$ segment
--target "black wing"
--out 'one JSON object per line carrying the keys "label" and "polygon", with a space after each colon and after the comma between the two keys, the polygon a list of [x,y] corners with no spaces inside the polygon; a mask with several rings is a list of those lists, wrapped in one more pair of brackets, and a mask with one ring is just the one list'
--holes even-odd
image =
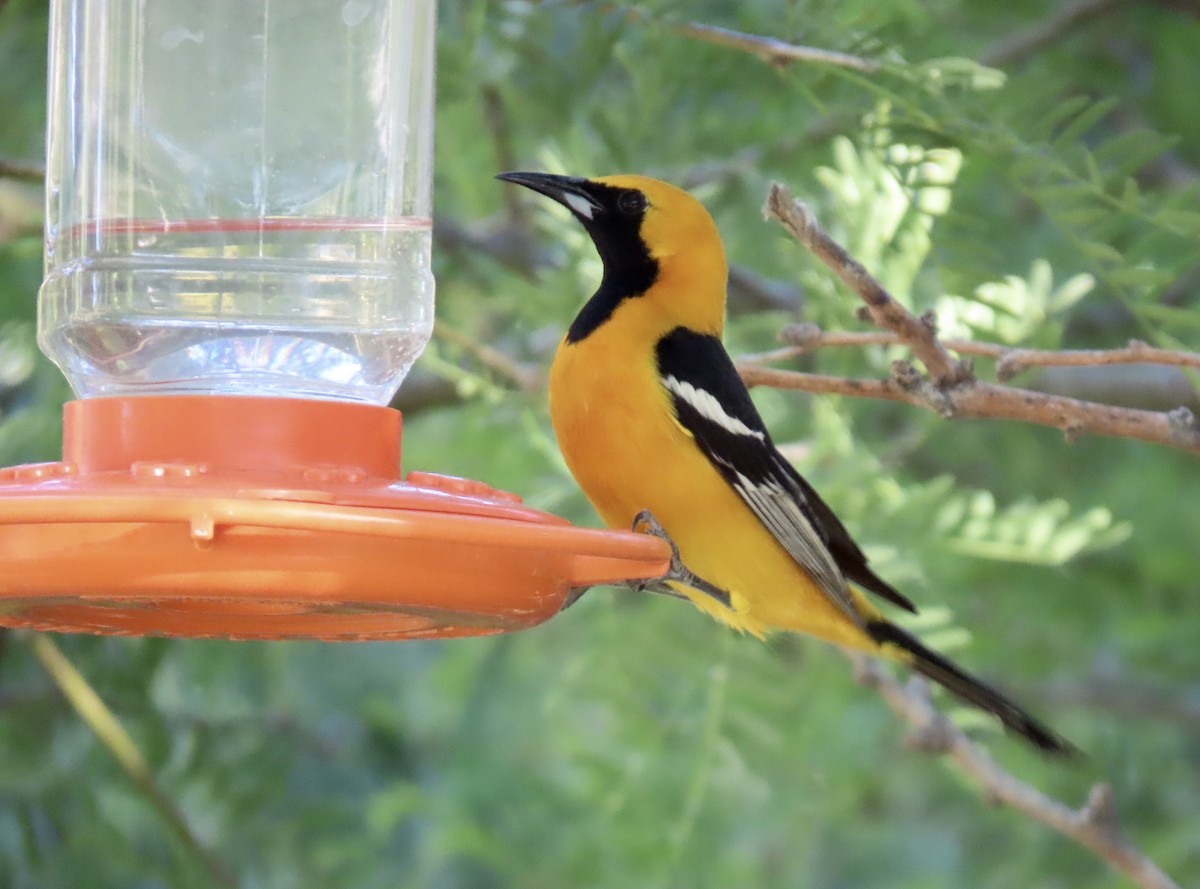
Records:
{"label": "black wing", "polygon": [[848,579],[913,613],[917,610],[911,602],[872,572],[864,555],[835,514],[795,469],[779,454],[719,338],[678,327],[659,341],[656,352],[660,380],[671,397],[677,420],[690,433],[710,461],[790,555],[805,568],[827,594],[856,623],[862,624],[845,583]]}

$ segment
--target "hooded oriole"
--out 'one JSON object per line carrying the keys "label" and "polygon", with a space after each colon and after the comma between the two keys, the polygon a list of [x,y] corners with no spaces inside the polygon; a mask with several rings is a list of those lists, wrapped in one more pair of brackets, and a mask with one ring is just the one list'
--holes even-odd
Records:
{"label": "hooded oriole", "polygon": [[728,269],[721,239],[711,216],[697,200],[674,186],[647,177],[627,175],[588,179],[537,173],[503,173],[499,178],[531,188],[563,204],[588,231],[603,262],[602,282],[571,324],[555,355],[550,375],[550,411],[562,454],[584,492],[609,527],[626,527],[648,509],[677,548],[685,566],[718,590],[671,584],[674,589],[717,620],[760,637],[770,628],[795,631],[904,662],[970,703],[995,715],[1004,725],[1045,751],[1068,752],[1072,746],[999,692],[975,678],[887,619],[852,583],[912,612],[914,605],[875,574],[839,519],[776,448],[722,344]]}

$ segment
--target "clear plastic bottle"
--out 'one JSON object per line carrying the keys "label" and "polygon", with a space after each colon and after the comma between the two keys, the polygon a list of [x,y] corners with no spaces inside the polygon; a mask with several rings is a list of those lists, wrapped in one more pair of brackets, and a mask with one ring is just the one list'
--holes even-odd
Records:
{"label": "clear plastic bottle", "polygon": [[81,396],[191,393],[306,397],[387,403],[430,336],[433,320],[430,230],[434,1],[419,0],[54,0],[52,14],[46,277],[39,296],[39,342]]}

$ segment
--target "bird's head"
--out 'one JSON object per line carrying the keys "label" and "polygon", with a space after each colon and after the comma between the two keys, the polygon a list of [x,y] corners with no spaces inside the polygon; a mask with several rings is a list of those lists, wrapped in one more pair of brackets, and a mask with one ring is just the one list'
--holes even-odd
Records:
{"label": "bird's head", "polygon": [[516,172],[500,174],[497,178],[522,185],[562,203],[583,225],[593,241],[605,267],[601,293],[614,304],[622,299],[641,298],[651,302],[674,322],[703,332],[720,333],[723,324],[725,293],[728,271],[720,235],[712,218],[701,203],[685,191],[660,180],[638,175],[618,175],[592,179],[541,173]]}

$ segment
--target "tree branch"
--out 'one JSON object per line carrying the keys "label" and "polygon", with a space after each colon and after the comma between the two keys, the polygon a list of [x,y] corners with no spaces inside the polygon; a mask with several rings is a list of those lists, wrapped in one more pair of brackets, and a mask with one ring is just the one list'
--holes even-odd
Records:
{"label": "tree branch", "polygon": [[1062,37],[1078,25],[1118,5],[1117,0],[1075,0],[1060,7],[1042,22],[997,43],[983,52],[979,59],[980,63],[990,67],[997,67],[1013,64],[1033,55]]}
{"label": "tree branch", "polygon": [[[1032,367],[1061,366],[1093,366],[1123,364],[1151,364],[1187,367],[1200,370],[1200,353],[1152,347],[1140,340],[1130,340],[1125,347],[1111,350],[1066,350],[1062,351],[1016,348],[989,342],[946,338],[942,343],[947,349],[957,353],[995,359],[997,377],[1002,383]],[[753,355],[744,356],[741,360],[748,363],[767,363],[793,358],[819,348],[878,345],[897,345],[905,342],[899,335],[886,332],[827,332],[811,322],[786,326],[779,334],[780,341],[789,344],[783,348]]]}
{"label": "tree branch", "polygon": [[539,368],[519,362],[498,350],[448,326],[443,322],[435,321],[433,335],[444,342],[454,345],[471,355],[483,365],[503,378],[520,390],[527,391],[536,391],[542,387],[542,375]]}
{"label": "tree branch", "polygon": [[120,722],[87,681],[46,633],[32,636],[33,652],[65,698],[113,757],[129,779],[147,798],[182,844],[200,861],[213,885],[236,888],[238,881],[225,863],[195,835],[183,814],[168,795],[159,786],[147,761]]}
{"label": "tree branch", "polygon": [[[808,322],[785,326],[779,335],[780,341],[789,344],[782,348],[765,352],[743,356],[740,360],[745,363],[764,364],[790,359],[820,348],[833,347],[860,347],[872,345],[902,345],[906,341],[896,334],[888,332],[865,332],[823,331],[818,325]],[[973,355],[997,359],[1010,349],[996,344],[966,340],[948,339],[941,342],[946,348],[960,354]]]}
{"label": "tree branch", "polygon": [[12,158],[0,157],[0,178],[14,179],[22,181],[41,183],[45,178],[45,168],[42,162],[22,160]]}
{"label": "tree branch", "polygon": [[936,386],[945,388],[966,383],[973,379],[969,362],[959,361],[952,358],[936,337],[936,324],[932,314],[917,318],[895,299],[842,247],[822,230],[806,204],[793,198],[783,185],[776,183],[771,186],[763,209],[766,218],[776,220],[801,243],[826,264],[848,286],[862,299],[873,322],[897,335],[925,365]]}
{"label": "tree branch", "polygon": [[1165,412],[1118,407],[1035,391],[980,382],[944,391],[921,379],[907,362],[896,362],[893,379],[858,379],[764,368],[754,364],[738,363],[738,370],[747,386],[764,385],[821,394],[831,394],[896,401],[932,410],[945,418],[969,418],[1014,420],[1058,428],[1071,442],[1084,433],[1135,439],[1200,454],[1200,425],[1191,409],[1181,407]]}
{"label": "tree branch", "polygon": [[645,22],[693,40],[746,52],[773,66],[785,66],[798,62],[840,67],[867,73],[876,73],[884,67],[879,62],[850,54],[803,45],[792,44],[772,38],[737,31],[694,21],[678,22],[663,18],[645,9],[607,4],[601,8],[607,13],[619,13],[630,21]]}
{"label": "tree branch", "polygon": [[914,679],[905,688],[889,675],[876,660],[857,652],[846,652],[854,665],[856,680],[879,693],[893,712],[911,727],[910,745],[927,753],[946,756],[978,783],[988,799],[1003,803],[1087,848],[1127,876],[1141,889],[1179,889],[1178,885],[1123,835],[1119,827],[1111,788],[1106,784],[1095,784],[1082,808],[1075,810],[1049,797],[1005,770],[933,706],[924,680]]}
{"label": "tree branch", "polygon": [[1085,366],[1120,364],[1161,364],[1200,369],[1200,353],[1168,350],[1152,347],[1139,340],[1130,340],[1125,348],[1109,350],[1084,350],[1050,351],[1030,349],[1009,349],[1000,356],[996,369],[998,380],[1005,381],[1031,367],[1060,366]]}
{"label": "tree branch", "polygon": [[1124,716],[1131,721],[1155,720],[1172,724],[1194,735],[1200,734],[1200,687],[1193,684],[1180,689],[1167,688],[1157,683],[1123,675],[1094,675],[1078,681],[1028,685],[1014,689],[1023,695],[1056,707],[1083,707],[1099,709],[1110,715]]}
{"label": "tree branch", "polygon": [[[889,380],[850,379],[769,369],[747,361],[739,362],[739,371],[747,385],[765,385],[831,394],[841,394],[898,401],[928,408],[947,418],[966,417],[1017,420],[1060,428],[1070,441],[1083,433],[1132,438],[1200,453],[1200,424],[1191,409],[1181,406],[1165,412],[1133,409],[976,381],[968,359],[953,359],[936,334],[936,320],[930,313],[918,319],[893,298],[864,268],[822,230],[806,206],[793,198],[782,185],[772,185],[764,210],[766,216],[776,220],[821,260],[865,302],[870,320],[890,331],[890,338],[874,334],[823,334],[808,327],[794,334],[813,342],[828,340],[839,344],[904,343],[926,365],[931,379],[924,379],[908,361],[895,362]],[[1102,363],[1162,354],[1191,367],[1198,357],[1186,352],[1170,352],[1132,343]],[[969,344],[959,341],[952,345],[961,351],[1001,359],[1011,351],[992,344]],[[1049,353],[1036,350],[1018,350],[1015,367],[1053,363]],[[754,361],[777,357],[778,351],[752,357]]]}
{"label": "tree branch", "polygon": [[662,23],[677,34],[699,41],[747,52],[774,66],[784,66],[797,62],[820,64],[846,68],[866,73],[874,73],[881,70],[881,64],[873,60],[845,53],[808,46],[787,43],[776,39],[742,32],[697,22]]}

